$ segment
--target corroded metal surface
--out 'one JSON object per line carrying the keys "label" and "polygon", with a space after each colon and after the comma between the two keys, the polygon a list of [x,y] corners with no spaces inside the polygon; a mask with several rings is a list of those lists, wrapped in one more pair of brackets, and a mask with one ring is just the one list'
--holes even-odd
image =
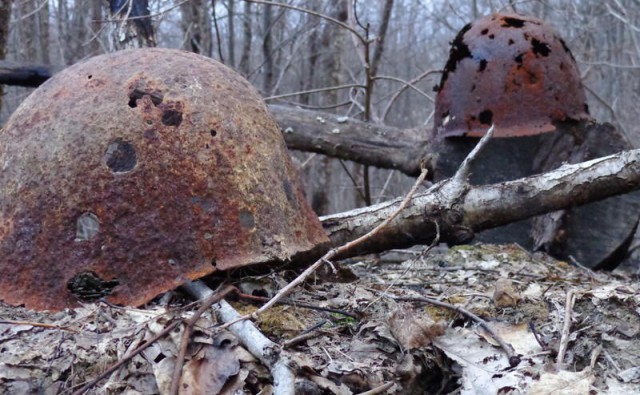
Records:
{"label": "corroded metal surface", "polygon": [[242,77],[216,61],[186,52],[163,49],[143,49],[98,56],[64,70],[33,93],[13,115],[2,132],[0,187],[0,300],[37,309],[58,309],[76,305],[79,299],[107,298],[110,302],[139,305],[189,279],[251,263],[281,261],[328,240],[319,221],[306,202],[280,132],[257,93]]}
{"label": "corroded metal surface", "polygon": [[531,135],[554,130],[553,122],[589,119],[588,109],[584,92],[574,58],[562,39],[544,22],[535,18],[511,14],[495,14],[466,25],[454,39],[438,90],[434,120],[434,131],[438,137],[483,135],[491,124],[495,124],[494,136],[499,137]]}

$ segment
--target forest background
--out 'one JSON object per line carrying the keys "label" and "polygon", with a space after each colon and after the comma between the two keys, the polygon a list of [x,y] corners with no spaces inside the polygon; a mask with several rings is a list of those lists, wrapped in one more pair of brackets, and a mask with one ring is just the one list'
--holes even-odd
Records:
{"label": "forest background", "polygon": [[[260,92],[269,104],[286,104],[413,130],[427,139],[431,128],[436,86],[448,56],[450,42],[464,25],[479,17],[495,12],[514,12],[538,17],[550,23],[564,39],[576,58],[586,90],[592,115],[601,122],[610,122],[625,133],[635,147],[640,143],[640,126],[637,121],[640,105],[640,0],[557,0],[539,1],[473,0],[392,0],[367,1],[347,0],[282,0],[287,7],[271,4],[267,1],[217,0],[149,0],[149,9],[155,34],[153,40],[158,47],[186,49],[219,60],[243,74]],[[86,58],[120,48],[118,18],[113,17],[107,1],[85,0],[0,0],[0,57],[14,62],[67,66]],[[371,199],[374,203],[402,194],[413,181],[395,170],[372,169],[311,153],[294,152],[306,184],[308,196],[318,215],[337,212],[364,205],[364,174],[369,175]],[[21,102],[33,89],[1,85],[0,126],[4,123]],[[319,15],[329,16],[370,39],[371,83],[368,87],[362,55],[365,50],[354,33]],[[312,12],[302,12],[293,8],[303,8]]]}

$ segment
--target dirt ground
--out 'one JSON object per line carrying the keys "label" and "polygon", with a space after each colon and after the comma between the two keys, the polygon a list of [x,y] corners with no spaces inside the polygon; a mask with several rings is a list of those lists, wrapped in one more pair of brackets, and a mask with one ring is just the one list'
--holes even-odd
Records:
{"label": "dirt ground", "polygon": [[[478,245],[436,249],[427,253],[419,249],[389,252],[385,255],[341,262],[298,288],[284,303],[269,310],[255,323],[267,337],[283,347],[290,356],[289,365],[296,373],[296,393],[307,394],[552,394],[605,394],[640,393],[640,288],[637,275],[628,273],[598,273],[549,258],[543,254],[530,254],[516,245]],[[190,302],[178,292],[163,296],[143,308],[123,308],[99,302],[53,314],[33,312],[0,304],[0,394],[71,394],[173,322],[192,315],[197,306],[183,307]],[[269,394],[273,392],[272,372],[227,330],[218,330],[215,315],[204,313],[193,334],[182,373],[181,394]],[[154,343],[86,392],[98,394],[168,394],[183,327],[179,324],[176,329]],[[289,271],[236,279],[233,283],[246,294],[269,297],[296,275]],[[482,318],[512,350],[514,366],[489,332],[462,312],[425,302],[424,297],[453,305]],[[257,304],[244,298],[232,297],[227,300],[241,313],[255,311]]]}

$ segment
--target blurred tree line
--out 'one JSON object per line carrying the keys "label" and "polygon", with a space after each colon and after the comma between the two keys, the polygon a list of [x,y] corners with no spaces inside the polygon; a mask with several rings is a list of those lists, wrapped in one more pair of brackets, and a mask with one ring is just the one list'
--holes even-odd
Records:
{"label": "blurred tree line", "polygon": [[[0,0],[0,59],[40,64],[69,65],[88,57],[126,47],[125,36],[135,34],[123,31],[124,21],[131,18],[138,27],[134,46],[152,45],[189,50],[217,59],[243,74],[262,94],[269,103],[287,104],[407,128],[415,128],[415,133],[426,135],[430,127],[435,96],[433,91],[448,56],[449,44],[464,25],[477,17],[499,11],[533,15],[550,22],[565,40],[578,62],[587,91],[592,114],[599,120],[611,122],[623,131],[636,146],[640,143],[640,126],[636,120],[640,106],[640,0],[539,0],[525,1],[503,0],[279,0],[275,2],[259,0],[147,0],[152,36],[132,14],[138,0]],[[411,181],[399,173],[365,167],[309,153],[294,153],[314,207],[321,214],[340,211],[400,194]],[[33,89],[4,86],[1,91],[0,126]]]}

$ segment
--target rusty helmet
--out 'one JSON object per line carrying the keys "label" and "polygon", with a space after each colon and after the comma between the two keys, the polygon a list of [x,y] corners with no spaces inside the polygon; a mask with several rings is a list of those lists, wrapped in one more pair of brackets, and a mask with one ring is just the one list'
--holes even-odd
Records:
{"label": "rusty helmet", "polygon": [[458,34],[452,43],[450,54],[438,86],[434,118],[434,131],[437,137],[464,136],[482,136],[492,124],[495,124],[494,137],[527,136],[555,130],[554,122],[575,121],[590,119],[584,91],[575,59],[563,40],[546,23],[533,17],[502,13],[487,16],[465,26]]}
{"label": "rusty helmet", "polygon": [[283,261],[329,241],[318,219],[306,201],[280,131],[258,94],[244,78],[219,62],[192,53],[166,49],[135,49],[98,56],[63,70],[31,94],[14,113],[2,131],[0,187],[0,300],[34,309],[58,309],[75,306],[79,301],[103,297],[114,303],[140,305],[188,280],[196,279],[213,272],[251,264]]}

